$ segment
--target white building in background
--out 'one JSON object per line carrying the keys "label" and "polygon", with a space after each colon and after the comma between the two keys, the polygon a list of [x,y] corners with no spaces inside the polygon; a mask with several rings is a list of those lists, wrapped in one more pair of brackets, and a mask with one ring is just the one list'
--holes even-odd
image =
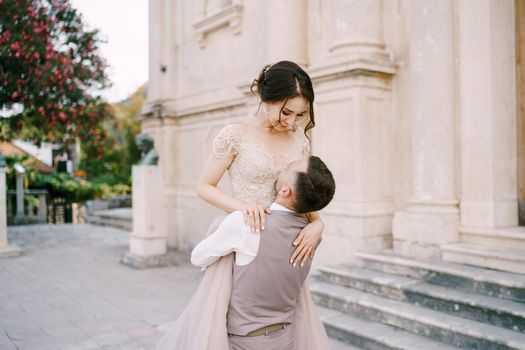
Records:
{"label": "white building in background", "polygon": [[20,148],[33,156],[44,163],[49,166],[53,166],[53,150],[58,148],[60,146],[49,143],[43,143],[40,147],[36,146],[32,143],[21,140],[12,140],[13,144],[14,144]]}
{"label": "white building in background", "polygon": [[216,211],[195,195],[196,180],[210,151],[213,138],[224,125],[249,118],[258,102],[250,95],[249,86],[263,66],[285,59],[294,61],[305,67],[313,79],[316,95],[316,126],[312,132],[312,151],[326,161],[336,177],[337,191],[335,199],[322,213],[326,226],[322,247],[317,253],[318,265],[353,261],[357,251],[371,252],[392,249],[400,255],[434,257],[516,271],[525,271],[525,233],[518,223],[519,202],[525,201],[525,66],[525,2],[521,0],[330,0],[232,0],[150,0],[150,67],[147,105],[143,111],[142,129],[153,137],[159,154],[164,191],[160,199],[168,213],[159,220],[166,220],[168,247],[188,250],[202,238]]}

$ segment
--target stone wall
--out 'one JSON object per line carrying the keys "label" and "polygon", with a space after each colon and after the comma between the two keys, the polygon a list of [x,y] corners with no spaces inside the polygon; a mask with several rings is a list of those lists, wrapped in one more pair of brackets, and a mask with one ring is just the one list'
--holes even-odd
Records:
{"label": "stone wall", "polygon": [[[251,117],[258,104],[248,88],[263,66],[284,59],[295,61],[305,67],[313,79],[316,93],[316,125],[311,134],[313,153],[322,157],[333,171],[338,184],[335,200],[322,213],[327,225],[322,246],[315,261],[322,264],[353,260],[355,251],[375,251],[392,247],[405,255],[440,256],[440,245],[457,241],[459,226],[504,227],[517,225],[517,184],[515,54],[514,1],[348,0],[231,1],[221,0],[158,0],[150,2],[150,75],[148,103],[143,112],[142,130],[153,136],[160,155],[164,192],[162,200],[167,209],[168,246],[173,248],[190,249],[203,237],[208,225],[218,212],[195,196],[196,180],[211,149],[211,141],[221,127]],[[228,178],[220,184],[228,192]]]}

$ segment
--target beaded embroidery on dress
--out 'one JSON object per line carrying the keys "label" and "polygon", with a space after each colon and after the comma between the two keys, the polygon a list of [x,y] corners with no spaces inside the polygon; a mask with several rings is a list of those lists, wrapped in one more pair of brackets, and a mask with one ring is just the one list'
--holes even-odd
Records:
{"label": "beaded embroidery on dress", "polygon": [[291,145],[277,162],[272,154],[265,150],[260,142],[252,140],[246,135],[242,135],[240,124],[231,124],[222,128],[213,141],[213,152],[216,157],[222,158],[234,155],[234,159],[228,170],[231,183],[233,197],[248,202],[257,202],[263,206],[267,207],[276,199],[275,182],[279,173],[289,164],[308,155],[310,151],[309,141],[304,134],[304,130],[299,128],[294,132],[294,139]]}

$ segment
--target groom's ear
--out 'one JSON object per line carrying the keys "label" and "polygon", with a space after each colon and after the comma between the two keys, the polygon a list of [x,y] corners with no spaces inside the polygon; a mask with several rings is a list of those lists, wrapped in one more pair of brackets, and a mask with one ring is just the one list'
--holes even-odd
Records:
{"label": "groom's ear", "polygon": [[292,190],[290,186],[287,185],[280,187],[279,191],[278,191],[280,196],[284,197],[288,197],[292,195]]}

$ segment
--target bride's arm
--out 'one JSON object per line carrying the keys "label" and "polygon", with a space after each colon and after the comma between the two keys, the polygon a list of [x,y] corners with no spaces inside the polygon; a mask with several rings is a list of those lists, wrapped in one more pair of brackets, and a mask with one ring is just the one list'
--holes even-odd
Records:
{"label": "bride's arm", "polygon": [[322,238],[322,234],[324,230],[324,223],[317,211],[305,214],[310,222],[300,233],[294,242],[297,247],[294,251],[289,262],[295,266],[300,263],[302,267],[307,259],[309,257],[313,258],[314,253]]}
{"label": "bride's arm", "polygon": [[218,189],[217,185],[227,169],[233,161],[235,155],[218,158],[212,153],[208,159],[198,180],[196,191],[199,197],[212,205],[229,213],[238,210],[242,211],[244,219],[245,225],[249,226],[253,232],[264,230],[265,224],[265,216],[270,213],[270,210],[264,208],[260,205],[256,203],[246,203],[243,201],[235,199]]}
{"label": "bride's arm", "polygon": [[226,194],[217,188],[217,185],[227,169],[233,161],[234,157],[233,155],[228,157],[218,158],[211,154],[206,163],[199,177],[196,190],[199,197],[212,205],[229,213],[238,210],[242,210],[244,202],[237,200]]}

